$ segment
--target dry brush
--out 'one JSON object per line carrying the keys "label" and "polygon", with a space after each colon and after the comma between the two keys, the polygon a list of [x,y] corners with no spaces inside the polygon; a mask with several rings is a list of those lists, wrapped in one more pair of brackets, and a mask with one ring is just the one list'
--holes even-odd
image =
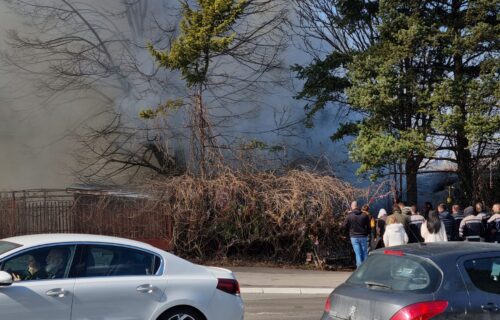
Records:
{"label": "dry brush", "polygon": [[173,224],[173,246],[177,254],[188,257],[203,260],[230,257],[255,257],[290,262],[303,261],[312,236],[318,237],[320,243],[331,248],[340,242],[340,224],[351,200],[359,197],[359,191],[348,184],[330,175],[322,175],[305,171],[291,170],[285,174],[265,173],[244,173],[227,171],[209,179],[185,175],[151,183],[151,187],[157,195],[163,211],[171,217]]}

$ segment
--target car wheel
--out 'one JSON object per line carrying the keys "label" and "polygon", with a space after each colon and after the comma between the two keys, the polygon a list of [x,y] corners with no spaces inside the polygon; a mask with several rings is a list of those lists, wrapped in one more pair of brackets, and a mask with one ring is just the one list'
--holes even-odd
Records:
{"label": "car wheel", "polygon": [[159,319],[160,320],[203,320],[205,319],[198,311],[191,308],[175,308],[175,309],[168,311],[162,315]]}

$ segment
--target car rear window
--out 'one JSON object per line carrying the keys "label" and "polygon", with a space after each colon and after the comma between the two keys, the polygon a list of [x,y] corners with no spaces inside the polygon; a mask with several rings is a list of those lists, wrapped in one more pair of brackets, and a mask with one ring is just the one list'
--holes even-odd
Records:
{"label": "car rear window", "polygon": [[464,266],[467,272],[475,286],[481,290],[484,291],[496,294],[500,294],[500,257],[492,257],[490,258],[482,258],[465,261]]}
{"label": "car rear window", "polygon": [[383,254],[373,254],[357,269],[347,281],[349,284],[362,285],[374,289],[378,289],[419,293],[431,293],[436,291],[441,282],[441,273],[437,268],[427,261],[418,257]]}
{"label": "car rear window", "polygon": [[21,247],[21,245],[19,244],[9,242],[5,241],[0,241],[0,255],[5,253],[16,248]]}

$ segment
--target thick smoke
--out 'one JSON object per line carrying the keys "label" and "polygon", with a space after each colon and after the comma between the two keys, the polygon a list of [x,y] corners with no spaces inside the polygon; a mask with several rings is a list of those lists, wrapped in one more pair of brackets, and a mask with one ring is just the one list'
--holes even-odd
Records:
{"label": "thick smoke", "polygon": [[[0,79],[0,145],[2,149],[0,153],[0,190],[34,188],[52,188],[63,187],[75,181],[71,168],[73,161],[74,143],[71,138],[82,125],[85,119],[90,118],[99,111],[92,96],[68,96],[62,95],[55,101],[45,105],[39,97],[32,94],[37,84],[19,75],[7,73],[2,70],[2,75]],[[21,19],[6,7],[3,0],[0,4],[0,31],[3,39],[7,31],[12,28],[21,29],[25,28]],[[0,50],[4,50],[8,45],[3,40],[0,45]]]}
{"label": "thick smoke", "polygon": [[[20,75],[10,74],[0,79],[2,87],[0,93],[2,98],[0,138],[4,151],[0,157],[0,189],[36,188],[41,187],[65,187],[77,181],[73,171],[77,165],[74,161],[75,152],[83,152],[75,144],[75,137],[81,133],[84,127],[98,125],[95,115],[102,111],[102,106],[92,94],[84,93],[75,98],[75,93],[61,95],[49,102],[39,100],[32,94],[37,84]],[[274,164],[297,165],[302,163],[315,164],[313,158],[323,157],[337,175],[355,182],[360,180],[354,176],[355,166],[348,161],[347,151],[343,144],[333,144],[328,137],[335,131],[337,112],[332,108],[319,112],[313,129],[305,128],[302,122],[304,115],[304,103],[293,98],[301,84],[293,80],[294,75],[289,71],[289,65],[310,63],[310,56],[294,46],[290,43],[282,54],[281,68],[265,75],[265,84],[252,92],[230,96],[238,103],[216,99],[222,91],[213,93],[212,99],[208,99],[214,119],[232,119],[219,129],[223,138],[222,143],[237,144],[256,140],[264,142],[269,148],[277,147],[275,154],[268,157],[280,159]],[[151,74],[155,69],[153,61],[144,47],[147,40],[162,42],[156,23],[160,22],[165,29],[175,25],[179,18],[174,7],[163,0],[150,0],[147,14],[142,22],[131,27],[125,16],[118,23],[123,30],[123,35],[131,40],[130,51],[144,75],[122,70],[121,89],[112,90],[115,110],[123,116],[123,120],[127,125],[136,126],[139,132],[148,132],[150,128],[167,124],[169,128],[169,148],[188,154],[189,134],[185,133],[188,120],[183,111],[173,112],[164,122],[149,123],[137,117],[141,109],[157,105],[168,99],[187,96],[178,75],[167,72],[160,72],[146,81],[144,74]],[[0,1],[1,28],[4,33],[9,29],[26,30],[21,20]],[[222,70],[233,75],[238,73],[237,65],[229,63]],[[115,9],[120,1],[110,1],[100,5]],[[2,43],[0,49],[6,48],[6,44]]]}

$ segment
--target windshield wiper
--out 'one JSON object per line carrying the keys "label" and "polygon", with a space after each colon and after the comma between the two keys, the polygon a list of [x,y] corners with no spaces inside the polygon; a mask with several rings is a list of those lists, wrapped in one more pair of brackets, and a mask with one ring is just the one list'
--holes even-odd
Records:
{"label": "windshield wiper", "polygon": [[364,284],[370,287],[378,287],[388,289],[392,289],[392,287],[388,285],[376,282],[368,281],[367,281],[363,283],[366,283]]}

